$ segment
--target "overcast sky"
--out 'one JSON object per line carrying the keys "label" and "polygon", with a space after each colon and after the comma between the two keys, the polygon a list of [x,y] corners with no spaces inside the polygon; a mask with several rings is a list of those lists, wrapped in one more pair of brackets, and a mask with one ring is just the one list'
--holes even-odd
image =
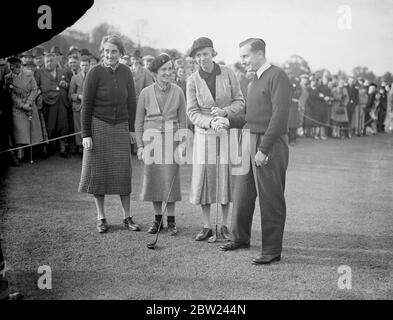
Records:
{"label": "overcast sky", "polygon": [[[291,54],[299,54],[308,61],[312,69],[326,68],[333,72],[342,69],[349,74],[356,65],[367,66],[379,76],[388,71],[393,72],[393,0],[220,0],[95,0],[94,5],[71,29],[89,32],[100,23],[106,22],[117,27],[136,42],[135,30],[139,20],[145,20],[147,24],[143,31],[145,40],[142,39],[142,44],[160,48],[175,48],[185,53],[191,46],[193,40],[201,36],[206,36],[211,38],[218,53],[217,60],[223,60],[228,64],[239,60],[238,42],[250,37],[261,37],[267,42],[267,57],[269,61],[281,63],[288,59]],[[338,9],[345,4],[351,9],[351,19]]]}

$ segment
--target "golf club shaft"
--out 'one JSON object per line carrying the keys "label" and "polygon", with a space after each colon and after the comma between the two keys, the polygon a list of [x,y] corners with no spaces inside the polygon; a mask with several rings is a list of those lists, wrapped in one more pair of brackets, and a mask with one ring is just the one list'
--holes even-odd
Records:
{"label": "golf club shaft", "polygon": [[154,246],[156,244],[158,240],[158,236],[160,232],[162,224],[162,222],[164,218],[165,211],[167,210],[167,206],[170,196],[171,195],[174,183],[175,180],[178,172],[181,169],[179,168],[178,167],[178,171],[176,171],[173,177],[170,188],[166,201],[164,207],[158,228],[158,232],[157,230],[155,241],[153,243]]}
{"label": "golf club shaft", "polygon": [[218,234],[218,221],[219,201],[219,180],[220,160],[220,138],[218,134],[216,137],[216,215],[215,220],[216,238]]}

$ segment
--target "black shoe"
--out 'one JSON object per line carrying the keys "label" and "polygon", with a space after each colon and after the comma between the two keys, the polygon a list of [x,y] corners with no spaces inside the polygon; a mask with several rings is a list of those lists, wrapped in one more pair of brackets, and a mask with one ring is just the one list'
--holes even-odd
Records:
{"label": "black shoe", "polygon": [[106,219],[101,219],[97,221],[97,229],[99,233],[103,233],[107,232],[107,231],[109,227],[106,221]]}
{"label": "black shoe", "polygon": [[176,224],[174,222],[170,222],[169,224],[168,222],[168,232],[170,236],[173,236],[177,234],[178,232],[177,227],[176,229]]}
{"label": "black shoe", "polygon": [[270,264],[274,262],[277,262],[281,260],[281,256],[279,255],[274,256],[270,255],[262,255],[258,257],[252,259],[252,263],[255,265],[265,265]]}
{"label": "black shoe", "polygon": [[23,294],[22,294],[19,292],[13,292],[15,293],[11,293],[3,300],[22,300],[24,298]]}
{"label": "black shoe", "polygon": [[209,238],[213,235],[212,229],[207,228],[203,228],[200,233],[196,236],[195,241],[201,241],[205,240]]}
{"label": "black shoe", "polygon": [[232,241],[230,241],[219,248],[223,251],[230,251],[238,249],[245,248],[245,249],[250,248],[250,243],[236,243]]}
{"label": "black shoe", "polygon": [[127,217],[124,221],[123,220],[124,224],[129,230],[134,231],[140,231],[140,226],[138,224],[133,221],[132,217]]}
{"label": "black shoe", "polygon": [[[153,225],[149,228],[147,232],[152,234],[156,234],[157,233],[159,229],[159,225],[160,223],[158,221],[154,221]],[[161,231],[163,228],[163,223],[161,223],[160,229]]]}
{"label": "black shoe", "polygon": [[227,226],[223,225],[222,224],[220,232],[223,239],[229,241],[230,239],[230,234],[228,229]]}

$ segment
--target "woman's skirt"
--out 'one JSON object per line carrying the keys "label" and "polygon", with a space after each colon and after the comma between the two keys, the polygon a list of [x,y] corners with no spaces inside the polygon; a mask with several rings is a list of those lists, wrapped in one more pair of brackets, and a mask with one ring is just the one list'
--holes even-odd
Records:
{"label": "woman's skirt", "polygon": [[218,197],[216,194],[216,135],[212,134],[205,134],[195,131],[194,140],[193,155],[192,178],[190,196],[190,202],[194,204],[198,204],[202,205],[216,203],[218,198],[218,202],[221,204],[227,204],[232,201],[231,196],[231,178],[229,162],[229,145],[227,139],[222,139],[220,145],[220,156],[218,190]]}
{"label": "woman's skirt", "polygon": [[332,119],[335,125],[339,125],[343,123],[348,122],[348,116],[347,109],[346,107],[336,104],[332,106],[331,121]]}
{"label": "woman's skirt", "polygon": [[88,150],[84,149],[83,156],[81,177],[79,187],[79,191],[96,195],[105,195],[109,194],[128,195],[131,193],[131,143],[128,122],[112,125],[93,116],[92,123],[92,130],[93,150]]}
{"label": "woman's skirt", "polygon": [[[145,140],[145,149],[154,150],[149,154],[152,156],[147,164],[146,160],[149,155],[145,154],[145,163],[144,167],[142,188],[140,196],[140,200],[145,201],[154,201],[161,202],[165,201],[172,202],[181,201],[179,165],[176,161],[175,156],[176,149],[178,146],[178,142],[171,140],[171,144],[166,145],[166,141],[164,133],[161,133],[161,138],[159,143],[157,144],[158,148],[151,147],[154,145],[148,146],[149,142]],[[161,156],[156,157],[155,152],[160,152]]]}

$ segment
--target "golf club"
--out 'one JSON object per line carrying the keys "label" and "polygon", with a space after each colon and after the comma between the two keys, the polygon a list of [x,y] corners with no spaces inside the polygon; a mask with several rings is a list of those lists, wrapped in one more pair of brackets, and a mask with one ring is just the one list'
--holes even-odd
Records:
{"label": "golf club", "polygon": [[28,119],[29,121],[30,137],[30,164],[33,164],[34,160],[33,162],[33,147],[31,146],[32,144],[32,131],[33,133],[32,126],[32,114],[31,114]]}
{"label": "golf club", "polygon": [[152,242],[147,244],[148,249],[154,250],[156,246],[158,240],[158,236],[160,232],[163,219],[164,219],[164,215],[167,208],[167,204],[169,200],[170,195],[171,195],[175,179],[177,175],[178,171],[174,174],[170,188],[167,199],[166,200],[164,208],[162,212],[162,216],[159,223],[158,230],[156,234],[155,240]]}
{"label": "golf club", "polygon": [[213,243],[217,241],[218,235],[218,221],[219,201],[219,170],[220,162],[219,164],[220,158],[220,138],[218,134],[216,137],[216,207],[215,228],[215,233],[208,239],[208,243]]}

